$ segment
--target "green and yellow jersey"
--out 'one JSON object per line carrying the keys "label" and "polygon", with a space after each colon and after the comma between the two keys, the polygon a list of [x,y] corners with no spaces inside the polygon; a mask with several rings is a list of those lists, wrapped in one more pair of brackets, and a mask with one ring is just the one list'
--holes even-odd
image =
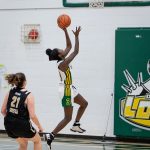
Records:
{"label": "green and yellow jersey", "polygon": [[[65,72],[61,71],[58,67],[58,70],[60,78],[60,83],[63,85],[64,89],[64,95],[62,99],[62,104],[64,107],[71,106],[72,106],[71,97],[71,89],[72,81],[71,68],[69,65],[67,69]],[[58,63],[58,64],[59,65],[61,62]]]}

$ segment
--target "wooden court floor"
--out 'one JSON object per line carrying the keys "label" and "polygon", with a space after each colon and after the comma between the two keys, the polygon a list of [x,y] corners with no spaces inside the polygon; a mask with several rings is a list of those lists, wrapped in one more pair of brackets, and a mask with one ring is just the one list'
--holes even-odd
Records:
{"label": "wooden court floor", "polygon": [[[56,138],[52,144],[52,150],[150,150],[150,144],[138,143],[120,142],[110,141],[106,141],[102,142],[101,140],[86,139],[68,138],[60,137],[62,138]],[[18,150],[18,146],[15,140],[5,137],[0,137],[0,150]],[[42,149],[44,150],[48,150],[46,142],[42,141]],[[33,144],[30,142],[29,141],[28,150],[33,150]]]}

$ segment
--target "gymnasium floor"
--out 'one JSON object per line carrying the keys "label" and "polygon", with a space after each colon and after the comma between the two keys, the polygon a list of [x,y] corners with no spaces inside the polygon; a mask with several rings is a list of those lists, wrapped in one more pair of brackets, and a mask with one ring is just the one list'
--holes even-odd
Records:
{"label": "gymnasium floor", "polygon": [[[52,150],[88,150],[150,150],[150,144],[134,143],[121,142],[109,141],[102,142],[101,140],[85,139],[80,139],[74,138],[76,139],[70,138],[56,138],[52,145]],[[0,135],[0,150],[17,150],[18,148],[18,146],[15,140],[5,137],[1,137]],[[46,143],[47,142],[42,141],[42,149],[44,150],[48,150]],[[31,142],[29,142],[28,149],[29,150],[33,150],[33,146]]]}

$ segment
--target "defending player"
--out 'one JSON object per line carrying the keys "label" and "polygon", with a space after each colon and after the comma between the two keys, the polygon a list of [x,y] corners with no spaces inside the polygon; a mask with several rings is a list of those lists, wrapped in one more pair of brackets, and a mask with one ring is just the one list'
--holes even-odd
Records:
{"label": "defending player", "polygon": [[34,100],[32,93],[25,89],[26,85],[26,78],[24,74],[22,73],[18,73],[14,74],[8,74],[6,77],[6,81],[13,86],[10,90],[6,95],[1,109],[1,113],[3,114],[4,118],[4,125],[7,133],[9,137],[14,138],[16,139],[19,144],[19,150],[27,150],[28,140],[32,141],[34,144],[34,150],[42,150],[41,139],[38,133],[32,125],[30,119],[31,119],[41,132],[43,131],[42,127],[35,113]]}

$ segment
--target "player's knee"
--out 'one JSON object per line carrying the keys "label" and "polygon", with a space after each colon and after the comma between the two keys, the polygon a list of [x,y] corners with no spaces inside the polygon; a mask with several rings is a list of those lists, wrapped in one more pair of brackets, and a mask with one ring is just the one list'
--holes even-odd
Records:
{"label": "player's knee", "polygon": [[41,140],[36,140],[38,141],[34,141],[34,144],[41,144]]}
{"label": "player's knee", "polygon": [[86,100],[86,108],[88,106],[88,102]]}
{"label": "player's knee", "polygon": [[85,101],[82,106],[82,107],[86,108],[88,106],[88,102],[86,101]]}
{"label": "player's knee", "polygon": [[20,146],[20,150],[26,150],[27,148],[27,143],[21,143]]}
{"label": "player's knee", "polygon": [[65,119],[66,122],[70,122],[72,120],[72,116],[66,116]]}
{"label": "player's knee", "polygon": [[39,134],[37,132],[36,134],[33,141],[35,143],[40,143],[41,142],[41,138]]}

